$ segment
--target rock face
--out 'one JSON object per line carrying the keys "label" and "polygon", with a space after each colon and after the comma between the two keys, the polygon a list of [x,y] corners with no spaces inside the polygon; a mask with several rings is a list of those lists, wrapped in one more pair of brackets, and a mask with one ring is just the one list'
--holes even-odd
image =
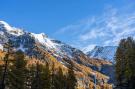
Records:
{"label": "rock face", "polygon": [[[46,34],[42,33],[39,34],[31,33],[24,31],[23,30],[18,28],[12,27],[10,25],[3,21],[0,21],[0,44],[1,46],[9,40],[9,39],[13,41],[15,48],[20,49],[25,52],[28,53],[28,52],[31,47],[32,49],[34,45],[37,44],[38,44],[39,47],[44,49],[45,50],[46,50],[53,53],[53,55],[61,58],[66,56],[70,58],[74,57],[73,56],[74,51],[75,52],[79,52],[79,50],[68,45],[60,41],[56,40],[54,40],[48,37]],[[4,47],[0,47],[1,49]]]}
{"label": "rock face", "polygon": [[110,78],[109,82],[113,83],[111,82],[115,83],[115,68],[114,63],[115,65],[115,60],[114,59],[117,48],[117,46],[95,46],[95,48],[90,51],[89,51],[85,54],[90,58],[94,58],[100,60],[104,60],[112,63],[112,65],[103,65],[100,69],[99,71],[104,74],[109,76]]}
{"label": "rock face", "polygon": [[[46,34],[43,33],[39,34],[31,33],[18,28],[13,27],[3,21],[0,21],[0,49],[3,50],[4,50],[4,44],[8,42],[8,40],[10,40],[12,41],[14,50],[22,50],[27,56],[31,57],[35,57],[40,60],[45,61],[49,63],[54,62],[58,64],[62,67],[67,69],[70,62],[71,60],[74,65],[74,71],[75,71],[78,82],[79,85],[80,83],[80,87],[83,83],[82,89],[87,89],[85,88],[89,87],[89,83],[92,83],[93,85],[94,79],[93,75],[94,76],[96,76],[96,79],[98,83],[98,84],[96,85],[100,87],[100,83],[105,82],[107,85],[109,80],[110,79],[107,73],[103,73],[106,71],[103,68],[106,65],[110,66],[113,64],[107,61],[95,59],[89,58],[88,56],[78,49],[74,48],[71,46],[64,43],[60,41],[49,38]],[[94,52],[92,52],[92,56]],[[96,54],[93,56],[94,57]],[[101,70],[102,69],[102,72]]]}
{"label": "rock face", "polygon": [[96,46],[94,49],[86,53],[89,57],[103,59],[114,63],[114,59],[117,48],[117,46],[103,46],[105,47],[100,46]]}

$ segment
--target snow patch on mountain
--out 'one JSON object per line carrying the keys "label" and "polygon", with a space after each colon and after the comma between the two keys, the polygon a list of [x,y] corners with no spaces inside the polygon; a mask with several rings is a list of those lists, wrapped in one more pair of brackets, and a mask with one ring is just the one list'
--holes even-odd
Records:
{"label": "snow patch on mountain", "polygon": [[3,50],[3,46],[4,45],[0,44],[0,50],[4,51]]}
{"label": "snow patch on mountain", "polygon": [[86,53],[89,57],[97,58],[102,59],[109,61],[114,62],[114,58],[117,48],[117,46],[102,46],[104,47],[100,46],[96,46],[93,50]]}
{"label": "snow patch on mountain", "polygon": [[43,33],[38,34],[32,33],[31,32],[32,36],[34,36],[35,39],[42,44],[45,45],[50,48],[56,48],[55,44]]}
{"label": "snow patch on mountain", "polygon": [[13,31],[13,28],[7,23],[3,21],[0,21],[0,27],[4,27],[5,29],[9,31]]}
{"label": "snow patch on mountain", "polygon": [[7,23],[3,21],[0,21],[0,29],[4,30],[10,34],[17,36],[23,35],[24,33],[24,31],[23,30],[18,28],[12,27]]}
{"label": "snow patch on mountain", "polygon": [[26,49],[24,48],[22,44],[20,44],[20,46],[15,50],[20,50],[24,52],[25,52]]}
{"label": "snow patch on mountain", "polygon": [[88,45],[88,46],[83,48],[82,50],[85,54],[86,53],[92,50],[92,48],[93,50],[96,45],[97,44],[91,44],[93,45]]}

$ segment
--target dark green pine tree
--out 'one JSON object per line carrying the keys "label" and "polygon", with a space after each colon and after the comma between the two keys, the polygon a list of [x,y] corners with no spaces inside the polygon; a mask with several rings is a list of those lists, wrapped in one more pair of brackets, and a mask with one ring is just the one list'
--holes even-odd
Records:
{"label": "dark green pine tree", "polygon": [[133,41],[133,45],[132,50],[133,48],[132,55],[132,60],[131,58],[132,61],[130,65],[131,70],[132,70],[131,82],[132,84],[131,85],[134,89],[135,87],[135,40]]}
{"label": "dark green pine tree", "polygon": [[68,89],[66,88],[66,84],[67,80],[66,82],[66,77],[63,73],[63,71],[61,67],[59,67],[58,74],[57,73],[58,77],[57,75],[58,81],[59,85],[58,83],[59,87],[59,89]]}
{"label": "dark green pine tree", "polygon": [[30,65],[32,66],[29,66],[26,72],[27,73],[26,77],[27,81],[26,85],[26,89],[31,89],[32,85],[32,82],[35,77],[34,78],[35,70],[35,65]]}
{"label": "dark green pine tree", "polygon": [[43,72],[41,76],[41,77],[43,80],[42,86],[43,84],[44,86],[44,88],[42,89],[51,89],[51,72],[49,68],[49,64],[47,62],[44,69],[43,67],[43,71],[42,69]]}
{"label": "dark green pine tree", "polygon": [[53,81],[54,81],[54,85],[52,86],[55,86],[51,89],[67,89],[66,86],[66,76],[64,75],[61,67],[59,67],[58,72],[54,74]]}
{"label": "dark green pine tree", "polygon": [[42,65],[37,62],[37,65],[35,67],[35,72],[32,78],[33,78],[32,81],[31,89],[51,89],[51,76],[49,66],[48,64],[44,65]]}
{"label": "dark green pine tree", "polygon": [[120,42],[116,52],[115,58],[116,64],[115,63],[116,76],[117,82],[117,86],[122,86],[123,82],[124,75],[125,65],[125,55],[126,49],[125,44],[126,40],[124,39],[123,38]]}
{"label": "dark green pine tree", "polygon": [[134,89],[135,87],[135,65],[134,67],[135,63],[135,40],[132,39],[134,38],[129,37],[126,39],[121,40],[118,48],[116,54],[116,59],[115,57],[116,61],[116,72],[117,86],[121,88],[132,89]]}
{"label": "dark green pine tree", "polygon": [[9,77],[9,88],[12,89],[26,89],[26,81],[27,83],[26,78],[26,65],[27,63],[25,59],[24,58],[24,53],[23,52],[19,50],[19,51],[16,52],[15,55],[14,59],[12,63],[12,66],[10,66],[10,71],[8,75]]}
{"label": "dark green pine tree", "polygon": [[51,89],[56,89],[57,82],[55,81],[57,80],[56,75],[55,64],[53,62],[51,70]]}
{"label": "dark green pine tree", "polygon": [[0,58],[0,79],[1,81],[3,70],[3,64],[2,61],[3,63],[3,58]]}
{"label": "dark green pine tree", "polygon": [[70,62],[70,64],[67,77],[67,89],[75,89],[77,83],[77,79],[76,79],[74,71],[73,62]]}
{"label": "dark green pine tree", "polygon": [[3,65],[0,65],[0,79],[2,79],[3,69]]}
{"label": "dark green pine tree", "polygon": [[13,52],[12,48],[13,46],[13,44],[11,40],[7,40],[9,41],[4,45],[4,50],[6,50],[6,54],[3,60],[4,62],[4,63],[1,73],[2,71],[0,85],[0,89],[5,89],[8,84],[8,75],[7,75],[9,70],[8,66],[9,68],[9,63],[10,59],[9,56],[11,56]]}
{"label": "dark green pine tree", "polygon": [[39,63],[36,63],[35,70],[35,74],[34,72],[32,76],[33,76],[31,87],[31,89],[41,89],[39,88],[40,86],[40,76],[39,75],[40,71],[39,68],[40,70],[39,66],[40,67]]}
{"label": "dark green pine tree", "polygon": [[126,53],[125,58],[126,56],[126,66],[125,64],[126,68],[125,73],[124,73],[126,77],[126,79],[124,80],[126,80],[128,84],[128,88],[130,89],[135,88],[135,40],[132,39],[134,38],[128,37],[126,43],[127,50]]}

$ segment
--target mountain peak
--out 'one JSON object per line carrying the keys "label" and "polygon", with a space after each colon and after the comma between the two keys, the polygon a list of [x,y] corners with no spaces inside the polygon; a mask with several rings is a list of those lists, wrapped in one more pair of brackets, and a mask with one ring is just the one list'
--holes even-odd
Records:
{"label": "mountain peak", "polygon": [[44,33],[37,34],[33,33],[30,34],[39,42],[44,45],[45,45],[50,48],[55,48],[55,44],[52,42],[50,38],[48,38],[48,36]]}
{"label": "mountain peak", "polygon": [[9,24],[4,21],[0,21],[0,28],[3,28],[8,31],[12,31],[13,29]]}
{"label": "mountain peak", "polygon": [[82,50],[85,54],[86,53],[94,49],[96,45],[94,44],[90,45],[89,45],[83,48]]}
{"label": "mountain peak", "polygon": [[[5,41],[11,39],[13,46],[12,46],[14,51],[21,50],[25,53],[28,58],[35,59],[34,57],[36,57],[36,59],[40,59],[42,61],[40,62],[50,63],[50,66],[52,63],[56,63],[57,64],[59,68],[59,65],[61,65],[63,69],[64,68],[68,69],[69,65],[71,62],[74,63],[75,70],[74,70],[77,75],[77,77],[80,76],[78,81],[84,81],[85,79],[82,80],[82,76],[85,76],[89,79],[87,80],[86,82],[90,81],[90,83],[92,78],[93,80],[93,76],[92,77],[91,75],[91,71],[93,75],[94,74],[93,72],[95,72],[97,74],[102,76],[102,80],[109,80],[109,77],[100,73],[100,72],[95,69],[98,69],[97,63],[93,60],[92,59],[90,63],[90,58],[89,58],[81,51],[63,42],[56,40],[54,40],[50,38],[44,33],[37,34],[29,32],[24,31],[20,29],[13,27],[10,26],[10,25],[3,21],[0,21],[0,47],[1,50],[5,50],[4,45],[7,41]],[[97,77],[97,81],[98,79],[100,81],[101,78]],[[1,33],[2,33],[4,34],[1,35]],[[86,68],[86,70],[83,69]],[[90,75],[90,76],[86,76],[88,75]],[[81,77],[80,75],[81,73]],[[100,63],[99,64],[100,66]]]}
{"label": "mountain peak", "polygon": [[117,46],[94,46],[96,47],[92,50],[86,53],[89,57],[99,58],[100,59],[104,59],[109,61],[114,62],[114,58],[117,48]]}
{"label": "mountain peak", "polygon": [[5,31],[9,33],[10,34],[17,36],[23,35],[24,33],[25,32],[21,29],[10,26],[7,22],[3,21],[0,21],[0,29],[5,32]]}

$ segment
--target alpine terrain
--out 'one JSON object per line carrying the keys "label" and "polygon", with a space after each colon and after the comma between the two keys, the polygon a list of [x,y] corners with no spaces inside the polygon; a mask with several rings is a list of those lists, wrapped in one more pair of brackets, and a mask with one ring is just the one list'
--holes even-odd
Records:
{"label": "alpine terrain", "polygon": [[114,63],[114,59],[117,48],[117,46],[95,46],[95,48],[90,51],[89,51],[86,53],[89,57],[103,59]]}
{"label": "alpine terrain", "polygon": [[[43,33],[37,34],[25,31],[22,29],[10,26],[9,24],[3,21],[0,21],[0,50],[1,48],[0,54],[0,58],[1,60],[0,65],[3,65],[3,59],[8,52],[6,46],[5,48],[5,44],[8,44],[10,40],[12,44],[12,50],[15,52],[19,50],[23,51],[25,56],[25,58],[28,62],[27,67],[29,67],[29,66],[37,63],[37,62],[41,64],[48,64],[50,69],[51,68],[54,67],[54,71],[57,72],[58,69],[61,68],[63,73],[66,75],[69,69],[69,67],[72,63],[73,67],[73,70],[75,74],[75,78],[77,79],[76,88],[77,89],[95,89],[95,87],[97,87],[96,89],[100,89],[103,87],[107,87],[102,89],[112,89],[112,86],[114,82],[114,74],[113,76],[114,71],[110,72],[109,71],[109,70],[113,70],[113,61],[113,57],[117,47],[113,47],[109,46],[105,47],[95,47],[92,51],[87,53],[87,55],[82,52],[82,51],[71,46],[58,40],[53,39],[48,37],[47,35]],[[101,58],[106,59],[104,60],[100,60]],[[27,88],[29,89],[31,87]]]}

